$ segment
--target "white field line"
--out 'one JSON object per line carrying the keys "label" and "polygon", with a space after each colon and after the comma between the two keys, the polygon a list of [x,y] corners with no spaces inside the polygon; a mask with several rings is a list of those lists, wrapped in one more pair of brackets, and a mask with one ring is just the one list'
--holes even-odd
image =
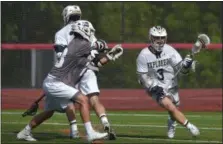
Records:
{"label": "white field line", "polygon": [[188,142],[189,144],[189,142],[196,143],[222,143],[222,141],[212,141],[198,140],[186,140],[172,139],[166,139],[152,138],[143,138],[135,137],[137,138],[133,137],[135,138],[129,137],[123,137],[121,138],[132,139],[140,139],[138,140],[142,139],[140,140],[145,139],[156,141],[160,141],[171,142],[186,142],[184,143]]}
{"label": "white field line", "polygon": [[[148,140],[159,141],[174,142],[178,142],[193,143],[222,143],[222,141],[215,141],[199,140],[188,140],[172,139],[167,139],[151,138],[146,138],[134,137],[128,136],[130,137],[126,136],[120,136],[120,138],[125,139],[137,139],[141,140],[139,139],[143,140],[141,139],[146,140],[144,139]],[[6,132],[2,132],[1,134],[10,135],[15,135],[15,133]],[[7,143],[15,143],[17,144],[21,142],[4,142]],[[54,142],[43,142],[43,141],[40,143],[56,143]],[[56,142],[59,143],[72,143],[70,142]]]}
{"label": "white field line", "polygon": [[[139,125],[123,124],[112,124],[112,126],[123,127],[145,127],[143,128],[148,127],[161,128],[165,128],[168,126],[154,125]],[[218,131],[221,130],[222,132],[222,128],[210,127],[201,127],[198,129],[205,130],[214,130]],[[0,123],[5,124],[13,124],[15,125],[20,124],[24,124],[24,125],[28,123],[20,122],[5,122],[3,121]],[[47,122],[42,124],[49,125],[61,125],[59,126],[64,125],[68,125],[68,123],[55,123]],[[177,127],[182,129],[185,127]],[[82,124],[76,124],[79,125],[84,125]],[[95,122],[94,124],[96,124]]]}
{"label": "white field line", "polygon": [[[124,114],[118,113],[120,114],[116,113],[109,113],[106,115],[111,116],[121,116],[126,117],[130,116],[141,117],[166,117],[169,115],[165,114],[140,114],[128,113],[130,114],[126,113]],[[222,115],[220,115],[216,117],[217,116],[203,115],[186,115],[187,117],[202,118],[208,117],[216,119],[217,118],[222,119]],[[23,113],[21,112],[11,112],[3,111],[5,112],[1,112],[1,114],[6,115],[20,115]],[[54,113],[58,115],[64,115],[61,113]],[[91,113],[91,115],[95,115],[95,113]],[[77,114],[79,114],[78,112]]]}

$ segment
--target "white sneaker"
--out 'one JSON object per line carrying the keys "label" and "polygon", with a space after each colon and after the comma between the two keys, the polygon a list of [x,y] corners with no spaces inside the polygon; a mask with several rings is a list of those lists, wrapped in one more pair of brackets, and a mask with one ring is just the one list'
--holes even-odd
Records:
{"label": "white sneaker", "polygon": [[73,131],[75,132],[70,132],[70,138],[72,139],[76,139],[80,138],[78,131]]}
{"label": "white sneaker", "polygon": [[174,138],[175,134],[176,127],[177,125],[176,121],[174,121],[169,118],[168,121],[168,129],[167,134],[168,138],[172,138],[170,139]]}
{"label": "white sneaker", "polygon": [[25,129],[24,129],[17,134],[17,139],[21,140],[32,141],[38,141],[34,138],[33,137],[30,131],[29,131]]}
{"label": "white sneaker", "polygon": [[188,124],[188,128],[190,132],[193,136],[197,136],[200,135],[199,129],[194,125],[190,123]]}
{"label": "white sneaker", "polygon": [[87,135],[87,140],[90,142],[96,140],[103,139],[107,138],[108,134],[109,133],[101,133],[94,131],[89,135]]}

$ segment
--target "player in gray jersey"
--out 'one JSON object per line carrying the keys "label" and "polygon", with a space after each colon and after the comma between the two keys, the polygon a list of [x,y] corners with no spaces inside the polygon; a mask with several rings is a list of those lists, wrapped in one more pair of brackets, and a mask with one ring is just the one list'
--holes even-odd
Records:
{"label": "player in gray jersey", "polygon": [[[109,132],[109,138],[111,139],[115,139],[114,131],[111,131],[110,124],[107,117],[106,113],[105,108],[101,102],[100,103],[99,96],[100,92],[97,81],[97,76],[96,76],[94,71],[90,69],[83,71],[84,72],[79,82],[76,86],[82,93],[88,96],[90,104],[95,111],[101,122],[103,126],[105,131]],[[62,53],[67,46],[70,42],[73,37],[70,33],[74,24],[76,19],[81,17],[77,15],[81,13],[79,7],[75,8],[75,9],[71,7],[67,6],[67,11],[65,7],[63,14],[65,18],[64,19],[66,25],[55,34],[55,39],[54,46],[57,58],[59,60],[61,59]],[[70,129],[70,137],[73,138],[77,138],[79,137],[77,124],[76,119],[74,113],[75,109],[74,105],[69,104],[66,113],[71,126]],[[108,48],[106,42],[102,40],[98,40],[94,37],[92,37],[92,46],[100,52],[104,52],[109,49]],[[69,16],[72,9],[76,12],[77,16],[73,17]],[[74,82],[76,81],[74,78]]]}
{"label": "player in gray jersey", "polygon": [[[17,139],[23,139],[29,141],[36,141],[31,134],[31,130],[33,129],[49,118],[53,115],[54,111],[62,112],[66,110],[68,104],[72,104],[74,101],[80,104],[80,111],[82,120],[83,120],[87,135],[88,141],[92,141],[96,139],[101,139],[107,137],[108,133],[99,133],[95,131],[92,127],[90,120],[88,98],[77,89],[73,87],[80,77],[82,76],[83,72],[86,68],[90,68],[94,69],[95,67],[91,64],[91,59],[95,58],[94,51],[91,46],[92,42],[92,37],[94,37],[95,30],[90,22],[82,20],[76,22],[72,31],[75,36],[74,38],[64,50],[59,61],[58,60],[51,70],[48,75],[45,79],[43,83],[43,90],[46,95],[45,102],[44,111],[36,115],[24,129],[17,134]],[[107,54],[107,58],[112,59],[114,58],[111,55]]]}
{"label": "player in gray jersey", "polygon": [[[109,132],[109,139],[115,140],[115,135],[114,131],[110,128],[110,124],[107,117],[104,106],[103,105],[100,101],[98,95],[99,97],[100,91],[98,87],[97,78],[97,77],[94,71],[94,70],[89,69],[85,69],[82,76],[79,80],[78,85],[77,83],[76,88],[80,90],[83,94],[87,95],[89,99],[89,101],[91,105],[100,119],[105,131]],[[62,14],[64,18],[64,22],[65,26],[58,31],[56,32],[55,36],[54,47],[56,54],[56,62],[58,67],[62,61],[59,60],[64,59],[64,53],[62,56],[62,54],[64,50],[74,37],[75,36],[70,34],[73,28],[75,22],[81,18],[81,10],[79,6],[75,5],[69,5],[64,8],[64,9]],[[74,104],[70,103],[72,104],[68,104],[65,112],[67,116],[68,120],[70,124],[70,138],[79,138],[77,123],[75,114],[75,108]],[[108,49],[106,42],[102,40],[98,40],[94,37],[92,37],[92,46],[93,48],[98,50],[99,51],[94,51],[97,56],[97,52],[103,53],[109,50]],[[37,109],[38,103],[34,102],[31,108],[29,113],[31,113],[38,110]],[[98,58],[93,61],[97,63],[98,59]],[[75,74],[79,72],[75,70]],[[96,66],[95,69],[99,69]],[[74,79],[73,84],[76,80]],[[118,54],[117,52],[116,57]],[[70,83],[72,83],[71,80]],[[42,95],[41,98],[43,97]]]}
{"label": "player in gray jersey", "polygon": [[182,65],[182,69],[181,73],[188,73],[194,60],[190,56],[186,56],[183,60],[178,52],[172,47],[166,43],[167,37],[167,33],[164,28],[159,26],[154,26],[149,31],[149,38],[151,42],[150,46],[143,49],[140,53],[137,58],[137,72],[139,79],[139,81],[143,86],[148,94],[155,100],[164,108],[169,112],[168,125],[168,130],[167,134],[169,138],[173,138],[175,135],[176,121],[185,127],[188,128],[192,135],[196,136],[200,134],[198,128],[187,120],[183,113],[179,111],[178,107],[180,103],[178,89],[177,77],[175,77],[175,74]]}

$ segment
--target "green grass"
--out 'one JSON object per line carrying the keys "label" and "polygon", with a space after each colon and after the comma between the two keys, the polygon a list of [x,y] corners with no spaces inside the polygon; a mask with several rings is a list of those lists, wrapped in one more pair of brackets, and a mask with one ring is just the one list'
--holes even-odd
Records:
{"label": "green grass", "polygon": [[[201,135],[195,139],[190,134],[185,128],[179,125],[177,129],[175,139],[167,139],[166,135],[166,131],[167,113],[163,112],[147,111],[108,111],[108,118],[116,132],[118,137],[117,141],[104,141],[104,143],[170,143],[222,143],[222,112],[195,112],[185,113],[189,120],[200,128]],[[63,131],[69,129],[69,125],[66,118],[65,114],[60,114],[56,113],[53,117],[37,128],[33,132],[34,137],[38,139],[38,143],[86,143],[86,141],[82,139],[74,140],[69,139],[68,134]],[[21,117],[21,113],[24,111],[12,110],[3,110],[1,116],[1,141],[3,144],[8,143],[27,143],[29,142],[20,141],[16,140],[16,133],[22,129],[29,121],[32,117]],[[97,128],[97,130],[102,131],[101,127],[100,122],[93,112],[92,113],[91,119],[93,126]],[[84,135],[84,128],[78,112],[77,117],[79,131]]]}

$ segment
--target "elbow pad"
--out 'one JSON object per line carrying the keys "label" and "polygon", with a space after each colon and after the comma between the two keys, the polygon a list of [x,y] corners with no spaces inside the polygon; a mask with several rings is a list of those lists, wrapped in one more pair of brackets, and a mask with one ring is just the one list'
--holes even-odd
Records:
{"label": "elbow pad", "polygon": [[63,52],[66,47],[68,46],[66,45],[54,45],[54,49],[56,53],[61,52]]}

